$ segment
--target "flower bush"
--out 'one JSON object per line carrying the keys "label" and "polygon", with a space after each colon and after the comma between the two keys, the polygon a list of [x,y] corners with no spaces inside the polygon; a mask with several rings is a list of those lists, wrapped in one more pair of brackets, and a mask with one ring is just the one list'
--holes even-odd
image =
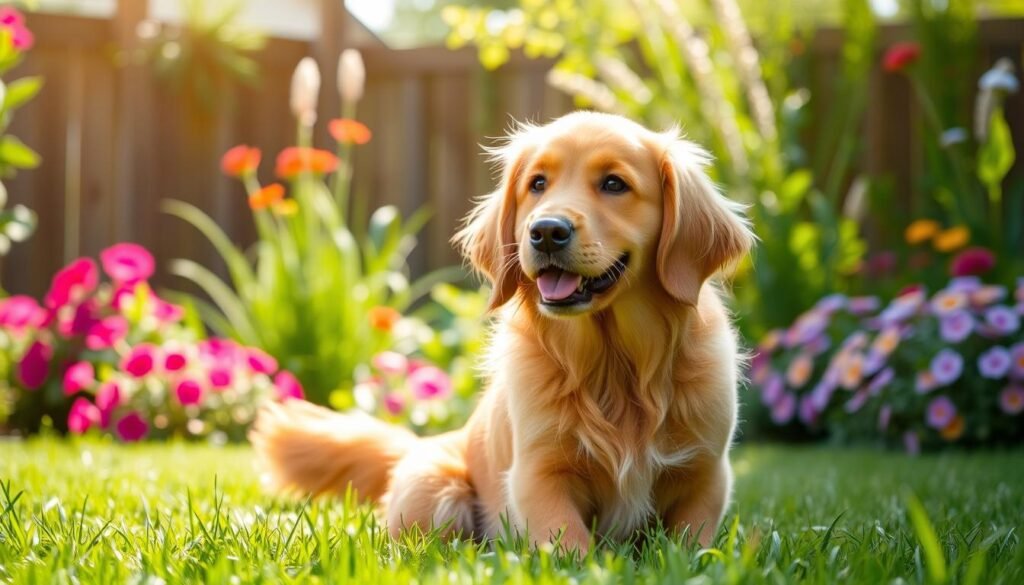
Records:
{"label": "flower bush", "polygon": [[[57,273],[41,303],[28,296],[13,296],[0,301],[0,424],[25,434],[37,431],[47,415],[58,430],[79,434],[94,430],[128,441],[167,436],[242,438],[259,404],[268,399],[303,398],[303,387],[289,371],[280,369],[276,360],[261,350],[220,338],[207,338],[193,313],[156,295],[147,282],[157,268],[148,250],[133,243],[120,243],[100,253],[100,266],[91,258],[79,258]],[[100,268],[109,280],[102,282]]]}
{"label": "flower bush", "polygon": [[884,306],[877,297],[850,297],[836,294],[824,298],[787,328],[773,331],[759,343],[750,368],[752,386],[772,423],[782,430],[828,435],[837,440],[878,439],[891,443],[903,443],[909,451],[946,442],[977,444],[1024,439],[1021,415],[1024,408],[1024,278],[1019,278],[1015,288],[986,284],[975,275],[952,278],[945,287],[930,295],[920,286],[909,287]]}

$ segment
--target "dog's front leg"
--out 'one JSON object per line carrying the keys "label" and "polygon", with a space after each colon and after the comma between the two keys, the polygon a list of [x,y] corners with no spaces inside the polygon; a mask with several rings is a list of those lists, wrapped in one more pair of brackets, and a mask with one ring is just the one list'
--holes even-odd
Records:
{"label": "dog's front leg", "polygon": [[517,529],[528,534],[535,544],[542,541],[560,542],[567,551],[576,550],[585,555],[589,545],[589,532],[576,504],[570,495],[571,482],[567,475],[541,469],[537,466],[519,462],[509,470],[508,487],[512,517]]}

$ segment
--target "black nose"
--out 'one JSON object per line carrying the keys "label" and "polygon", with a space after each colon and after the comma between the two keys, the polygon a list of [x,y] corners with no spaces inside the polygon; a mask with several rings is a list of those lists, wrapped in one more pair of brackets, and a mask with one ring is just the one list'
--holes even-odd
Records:
{"label": "black nose", "polygon": [[539,251],[551,253],[564,249],[571,241],[574,229],[572,224],[567,219],[559,217],[545,217],[537,220],[530,225],[530,240],[533,247]]}

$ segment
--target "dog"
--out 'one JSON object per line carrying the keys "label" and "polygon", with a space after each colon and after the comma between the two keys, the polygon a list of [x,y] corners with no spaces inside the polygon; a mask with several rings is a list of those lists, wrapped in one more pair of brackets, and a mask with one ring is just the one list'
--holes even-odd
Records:
{"label": "dog", "polygon": [[250,438],[276,485],[312,494],[343,493],[350,486],[365,500],[377,503],[392,535],[412,527],[486,538],[502,534],[506,522],[536,543],[552,540],[569,549],[588,551],[593,527],[600,538],[622,540],[643,529],[659,524],[709,546],[729,501],[732,481],[729,455],[737,414],[737,388],[742,355],[719,287],[713,277],[746,257],[755,240],[741,205],[722,196],[705,173],[710,156],[675,130],[658,134],[617,115],[575,111],[544,126],[523,125],[491,153],[502,171],[500,189],[480,199],[453,240],[474,268],[491,282],[490,308],[497,316],[484,363],[487,385],[469,422],[460,430],[424,439],[363,414],[341,415],[299,400],[265,408],[255,424]]}

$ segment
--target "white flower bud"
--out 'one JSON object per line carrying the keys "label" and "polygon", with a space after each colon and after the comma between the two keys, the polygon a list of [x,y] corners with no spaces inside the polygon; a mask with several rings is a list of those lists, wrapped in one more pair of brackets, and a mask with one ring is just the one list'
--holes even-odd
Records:
{"label": "white flower bud", "polygon": [[303,126],[310,127],[314,125],[317,117],[317,109],[321,80],[319,69],[315,59],[306,56],[298,65],[293,75],[291,89],[291,97],[290,101],[292,112]]}
{"label": "white flower bud", "polygon": [[364,94],[365,80],[366,75],[365,68],[360,52],[355,49],[347,49],[342,52],[339,60],[338,73],[338,88],[343,104],[348,105],[354,104],[361,100]]}

